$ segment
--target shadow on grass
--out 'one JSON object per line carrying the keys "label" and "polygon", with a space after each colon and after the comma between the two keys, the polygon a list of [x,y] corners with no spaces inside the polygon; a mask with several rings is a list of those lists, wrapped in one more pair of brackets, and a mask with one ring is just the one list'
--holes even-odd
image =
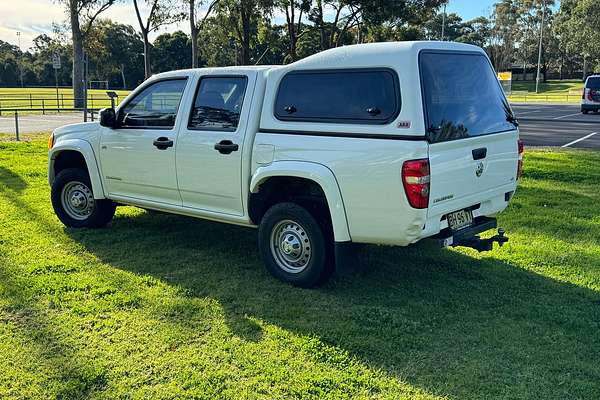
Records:
{"label": "shadow on grass", "polygon": [[[353,277],[338,279],[322,288],[311,290],[298,289],[279,282],[268,276],[258,259],[254,230],[168,215],[144,214],[137,217],[117,217],[111,230],[67,232],[105,262],[124,270],[155,277],[182,288],[189,297],[216,298],[222,305],[229,328],[244,340],[261,340],[261,328],[252,318],[276,325],[299,335],[315,336],[324,342],[340,347],[364,362],[435,394],[464,398],[575,398],[600,393],[600,296],[597,292],[555,281],[492,258],[476,259],[458,253],[419,246],[408,248],[365,247],[361,252],[361,268]],[[173,324],[185,324],[180,313],[165,311]]]}
{"label": "shadow on grass", "polygon": [[21,192],[27,188],[27,184],[22,177],[6,167],[0,166],[0,185],[4,185],[9,189],[18,193]]}

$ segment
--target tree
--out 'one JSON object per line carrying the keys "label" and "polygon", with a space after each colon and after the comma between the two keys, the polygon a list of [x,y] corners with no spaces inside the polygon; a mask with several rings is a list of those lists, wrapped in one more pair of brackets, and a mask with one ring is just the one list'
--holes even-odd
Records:
{"label": "tree", "polygon": [[[600,3],[596,0],[562,0],[560,9],[556,19],[555,32],[559,38],[561,45],[567,54],[577,52],[584,60],[584,64],[589,64],[600,69],[600,39],[600,29],[598,29],[598,21],[600,21]],[[584,75],[586,71],[584,66]]]}
{"label": "tree", "polygon": [[273,0],[222,0],[216,5],[216,10],[219,15],[221,21],[229,27],[234,33],[235,42],[240,45],[239,58],[239,63],[243,65],[248,65],[252,63],[252,45],[256,38],[258,30],[258,24],[261,17],[267,17],[272,13],[273,7]]}
{"label": "tree", "polygon": [[90,73],[98,80],[108,80],[111,86],[115,87],[119,86],[125,88],[135,85],[144,79],[142,51],[143,51],[143,43],[133,26],[121,24],[108,20],[99,20],[89,37],[88,53],[90,61]]}
{"label": "tree", "polygon": [[299,38],[303,35],[308,32],[308,29],[302,30],[302,18],[311,10],[311,0],[281,0],[277,3],[277,7],[285,12],[286,18],[286,22],[289,44],[289,49],[288,53],[289,61],[294,62],[297,58],[297,43]]}
{"label": "tree", "polygon": [[208,9],[202,18],[198,19],[199,13],[199,8],[203,3],[199,0],[188,0],[189,4],[189,14],[191,47],[192,57],[192,68],[197,68],[199,55],[198,46],[198,36],[205,22],[217,4],[219,0],[214,0],[210,1]]}
{"label": "tree", "polygon": [[189,66],[188,57],[191,46],[190,39],[187,34],[181,31],[177,31],[172,33],[164,33],[157,37],[153,43],[153,50],[156,55],[155,61],[153,64],[153,69],[159,72],[181,69],[185,68]]}
{"label": "tree", "polygon": [[[153,32],[157,31],[160,27],[174,23],[184,19],[185,15],[179,8],[179,3],[175,0],[133,0],[134,8],[139,25],[143,41],[144,61],[144,70],[146,79],[151,76],[151,61],[149,35]],[[150,10],[144,21],[142,17],[139,4],[146,5]]]}
{"label": "tree", "polygon": [[72,79],[74,101],[75,107],[80,108],[85,106],[84,57],[84,46],[87,35],[91,30],[94,22],[98,17],[102,13],[114,4],[118,0],[59,0],[66,8],[68,13],[72,36],[73,54],[73,81]]}

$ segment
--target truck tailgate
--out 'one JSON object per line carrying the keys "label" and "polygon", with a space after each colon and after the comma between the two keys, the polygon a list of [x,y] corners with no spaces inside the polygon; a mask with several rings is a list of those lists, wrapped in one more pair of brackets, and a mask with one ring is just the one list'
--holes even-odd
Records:
{"label": "truck tailgate", "polygon": [[518,131],[514,131],[431,144],[429,150],[431,181],[430,185],[429,216],[443,215],[463,208],[477,206],[493,197],[504,194],[503,190],[511,189],[516,185],[518,162]]}

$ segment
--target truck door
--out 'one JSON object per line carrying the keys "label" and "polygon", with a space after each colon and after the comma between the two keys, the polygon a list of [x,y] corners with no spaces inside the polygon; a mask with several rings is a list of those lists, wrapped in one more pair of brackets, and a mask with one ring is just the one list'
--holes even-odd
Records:
{"label": "truck door", "polygon": [[242,155],[256,74],[222,75],[202,75],[198,81],[187,122],[180,130],[176,152],[178,185],[184,207],[233,215],[244,215],[242,196]]}
{"label": "truck door", "polygon": [[180,105],[187,83],[187,77],[163,79],[149,84],[119,109],[117,127],[113,129],[101,126],[100,159],[104,184],[111,198],[129,200],[133,203],[139,203],[139,200],[181,206],[181,200],[178,189],[175,165],[175,146],[177,139],[177,128],[181,118]]}

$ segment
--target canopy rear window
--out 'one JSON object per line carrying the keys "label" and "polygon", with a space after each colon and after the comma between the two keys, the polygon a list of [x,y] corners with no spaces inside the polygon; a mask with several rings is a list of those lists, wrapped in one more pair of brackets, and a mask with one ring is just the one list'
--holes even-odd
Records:
{"label": "canopy rear window", "polygon": [[504,93],[488,60],[483,54],[430,51],[425,51],[420,53],[420,69],[428,139],[432,143],[515,130],[515,126],[510,122],[512,114]]}

